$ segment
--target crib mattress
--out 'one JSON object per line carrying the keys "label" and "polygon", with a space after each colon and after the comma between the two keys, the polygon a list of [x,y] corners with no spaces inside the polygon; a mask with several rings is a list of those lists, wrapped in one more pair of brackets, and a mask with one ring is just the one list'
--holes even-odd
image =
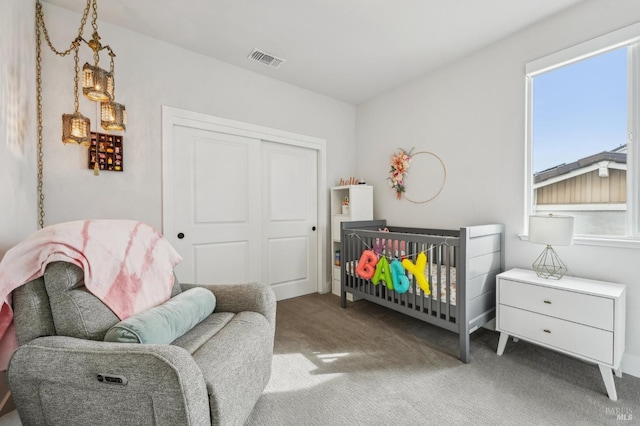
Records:
{"label": "crib mattress", "polygon": [[[432,264],[426,267],[425,274],[430,285],[431,291],[431,298],[437,300],[437,289],[438,269],[440,269],[440,301],[446,303],[447,297],[447,267],[443,265]],[[450,294],[450,302],[452,306],[456,304],[456,267],[449,267],[450,276],[451,277]],[[347,272],[348,273],[353,276],[356,262],[348,262],[346,266]],[[422,290],[416,284],[415,288],[420,295]],[[412,294],[414,286],[412,285],[407,293]],[[411,282],[412,280],[412,273],[406,272]]]}

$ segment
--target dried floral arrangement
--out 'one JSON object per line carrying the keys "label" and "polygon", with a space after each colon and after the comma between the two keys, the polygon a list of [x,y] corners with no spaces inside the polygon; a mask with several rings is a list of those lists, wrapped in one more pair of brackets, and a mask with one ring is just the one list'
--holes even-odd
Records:
{"label": "dried floral arrangement", "polygon": [[413,148],[409,151],[406,151],[402,149],[392,156],[391,163],[391,168],[389,174],[389,184],[396,193],[396,197],[401,200],[402,196],[402,193],[405,192],[404,177],[406,175],[411,164],[411,155]]}

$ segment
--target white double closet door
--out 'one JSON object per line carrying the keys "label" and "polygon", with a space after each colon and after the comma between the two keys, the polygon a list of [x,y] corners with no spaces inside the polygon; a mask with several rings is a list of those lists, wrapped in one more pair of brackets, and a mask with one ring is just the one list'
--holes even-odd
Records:
{"label": "white double closet door", "polygon": [[173,236],[168,236],[184,260],[176,267],[176,274],[182,282],[209,284],[226,284],[250,282],[263,282],[271,286],[279,300],[317,292],[318,253],[317,210],[318,196],[317,152],[313,149],[198,128],[174,125],[172,148],[173,190]]}

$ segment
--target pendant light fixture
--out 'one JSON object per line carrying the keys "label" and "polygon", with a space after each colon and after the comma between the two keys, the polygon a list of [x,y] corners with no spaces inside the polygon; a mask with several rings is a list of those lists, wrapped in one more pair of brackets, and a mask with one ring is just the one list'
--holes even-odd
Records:
{"label": "pendant light fixture", "polygon": [[[61,57],[65,57],[73,52],[75,65],[74,72],[74,102],[75,110],[73,114],[62,114],[62,140],[64,144],[71,143],[78,144],[89,147],[91,143],[90,120],[79,112],[78,94],[79,90],[79,48],[83,42],[93,50],[94,66],[86,64],[82,74],[83,93],[96,98],[96,102],[103,102],[105,106],[101,105],[100,111],[102,127],[106,130],[125,130],[126,120],[126,112],[124,106],[114,102],[114,66],[113,59],[116,55],[109,46],[101,46],[97,25],[97,0],[88,0],[81,18],[77,36],[73,39],[66,50],[59,50],[54,47],[47,30],[44,19],[41,0],[36,0],[36,76],[37,134],[37,156],[38,160],[37,189],[39,214],[38,223],[40,228],[45,227],[45,214],[43,125],[42,54],[42,39],[44,39],[52,52]],[[99,53],[103,49],[107,50],[111,59],[111,69],[108,73],[98,67]],[[93,10],[91,22],[93,29],[92,39],[87,42],[83,37],[86,24],[91,10]]]}
{"label": "pendant light fixture", "polygon": [[74,77],[74,100],[75,112],[72,114],[63,114],[62,121],[62,139],[63,143],[74,143],[86,146],[90,146],[90,120],[79,112],[78,86],[79,82],[78,74],[79,68],[78,50],[79,44],[74,42],[75,79]]}
{"label": "pendant light fixture", "polygon": [[83,67],[83,94],[89,99],[94,102],[111,101],[113,98],[113,76],[108,72],[101,68],[86,63]]}
{"label": "pendant light fixture", "polygon": [[[126,111],[124,105],[115,102],[114,60],[115,54],[109,45],[103,46],[98,32],[97,19],[97,0],[88,0],[81,21],[77,37],[71,42],[71,46],[65,51],[59,51],[53,47],[45,25],[41,2],[37,0],[36,13],[36,23],[39,34],[41,30],[51,50],[59,56],[68,56],[73,50],[75,63],[74,90],[75,112],[71,114],[63,114],[62,121],[62,143],[73,143],[90,146],[90,120],[79,112],[78,92],[79,80],[78,52],[81,43],[86,44],[93,52],[94,64],[85,63],[82,70],[82,93],[93,102],[100,102],[100,117],[101,126],[106,130],[124,131],[126,127]],[[99,53],[105,49],[110,57],[110,72],[99,67]],[[92,11],[91,24],[93,28],[92,38],[88,41],[83,38],[84,29],[90,11]],[[37,66],[41,68],[40,62]]]}
{"label": "pendant light fixture", "polygon": [[114,102],[101,103],[101,127],[106,130],[126,131],[126,110],[124,105]]}
{"label": "pendant light fixture", "polygon": [[115,94],[115,80],[113,79],[115,75],[114,60],[115,55],[110,49],[109,53],[110,57],[110,67],[111,69],[110,74],[112,78],[111,91],[112,98],[107,101],[102,101],[100,105],[101,115],[101,127],[106,130],[126,131],[126,110],[123,104],[114,102]]}

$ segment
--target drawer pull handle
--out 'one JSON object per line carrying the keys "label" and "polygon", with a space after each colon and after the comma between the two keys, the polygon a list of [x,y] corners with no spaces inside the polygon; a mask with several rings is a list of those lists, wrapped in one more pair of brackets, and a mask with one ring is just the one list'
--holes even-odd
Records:
{"label": "drawer pull handle", "polygon": [[546,329],[542,330],[546,333],[549,333],[550,335],[551,331],[549,329]]}
{"label": "drawer pull handle", "polygon": [[544,303],[547,304],[551,304],[551,301],[547,300],[544,300]]}

